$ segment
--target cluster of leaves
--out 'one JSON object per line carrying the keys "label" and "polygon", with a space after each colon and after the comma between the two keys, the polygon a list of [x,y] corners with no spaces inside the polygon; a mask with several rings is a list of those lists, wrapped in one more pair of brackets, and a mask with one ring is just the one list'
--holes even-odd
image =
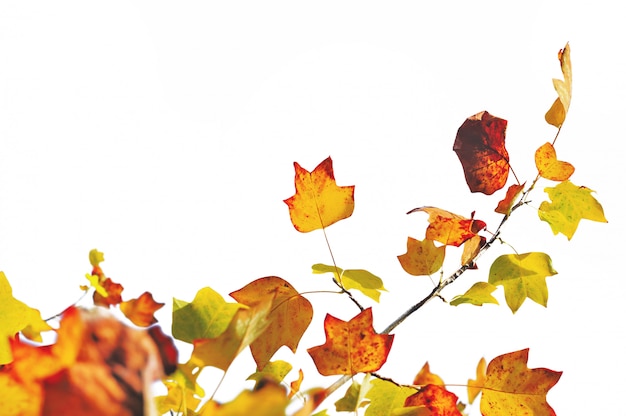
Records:
{"label": "cluster of leaves", "polygon": [[[591,190],[568,181],[575,167],[557,159],[554,145],[569,109],[572,85],[569,44],[558,53],[564,80],[553,80],[558,96],[546,115],[546,121],[558,129],[554,140],[539,147],[534,157],[538,173],[529,186],[519,181],[511,167],[505,143],[506,121],[484,111],[468,118],[459,129],[453,148],[460,160],[470,191],[490,195],[506,186],[510,170],[516,179],[494,209],[503,219],[491,232],[484,221],[428,206],[411,209],[408,214],[423,212],[429,216],[424,239],[407,238],[407,252],[397,257],[403,269],[412,276],[428,276],[442,271],[447,246],[463,247],[459,268],[434,286],[433,290],[380,332],[374,331],[372,308],[363,306],[353,295],[356,290],[377,303],[385,290],[382,279],[367,271],[322,264],[312,265],[313,274],[331,274],[333,283],[360,311],[347,322],[328,314],[324,321],[326,343],[306,349],[321,375],[343,377],[328,387],[302,392],[303,370],[286,382],[294,367],[288,362],[271,359],[283,345],[295,353],[313,317],[313,306],[292,284],[277,276],[262,277],[231,293],[232,303],[208,286],[199,290],[191,302],[173,299],[172,337],[194,347],[188,361],[179,363],[173,341],[159,330],[153,313],[164,305],[154,301],[149,291],[131,301],[122,301],[122,286],[105,276],[100,266],[104,255],[96,250],[89,253],[92,272],[86,276],[93,291],[93,304],[102,308],[117,307],[137,327],[150,327],[147,331],[125,326],[112,316],[71,307],[63,312],[54,345],[38,346],[25,343],[19,335],[40,343],[41,333],[52,329],[37,311],[14,299],[7,278],[0,272],[0,401],[8,414],[25,415],[46,414],[174,414],[216,416],[249,414],[282,415],[306,416],[313,414],[328,396],[348,381],[352,381],[344,396],[334,404],[337,412],[364,410],[366,416],[397,415],[464,415],[466,406],[425,363],[411,384],[403,384],[377,373],[386,361],[395,338],[391,331],[469,269],[476,268],[476,260],[500,238],[501,227],[517,209],[527,204],[528,196],[540,178],[556,182],[556,186],[544,188],[550,199],[538,207],[539,218],[549,224],[554,234],[562,233],[571,240],[581,219],[606,222],[601,205],[593,198]],[[520,414],[555,415],[545,396],[558,381],[562,372],[527,367],[528,348],[478,362],[476,378],[467,381],[469,404],[480,395],[480,409],[483,415]],[[486,282],[476,282],[467,292],[452,299],[450,305],[499,303],[492,295],[497,286],[503,286],[506,302],[514,314],[528,298],[546,307],[548,295],[546,277],[556,275],[549,255],[538,252],[503,254],[492,263]],[[353,215],[355,186],[337,186],[330,156],[310,172],[295,163],[295,195],[285,200],[294,229],[306,233],[324,229]],[[257,367],[248,379],[256,383],[229,403],[219,403],[206,395],[197,378],[207,366],[227,371],[238,355],[249,347]],[[146,401],[146,388],[156,379],[162,379],[168,394]],[[325,415],[325,409],[314,414]]]}

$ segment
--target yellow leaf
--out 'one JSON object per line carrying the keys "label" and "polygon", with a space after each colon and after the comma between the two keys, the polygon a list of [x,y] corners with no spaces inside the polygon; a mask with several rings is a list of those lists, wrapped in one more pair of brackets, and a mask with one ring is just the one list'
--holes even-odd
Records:
{"label": "yellow leaf", "polygon": [[295,161],[295,184],[296,194],[284,201],[288,206],[292,223],[299,232],[308,232],[327,227],[352,215],[354,208],[354,186],[337,186],[334,177],[331,158],[330,157],[321,162],[311,173],[304,169]]}
{"label": "yellow leaf", "polygon": [[232,401],[224,404],[220,404],[212,400],[207,402],[200,410],[199,416],[236,416],[251,415],[274,416],[284,416],[288,401],[287,397],[283,388],[277,384],[271,382],[267,382],[261,387],[253,391],[243,391]]}
{"label": "yellow leaf", "polygon": [[481,306],[486,303],[491,303],[498,304],[498,301],[490,294],[497,289],[495,286],[487,282],[476,282],[473,286],[462,295],[455,296],[450,302],[450,305],[455,306],[466,303]]}
{"label": "yellow leaf", "polygon": [[445,255],[445,246],[436,247],[433,240],[426,239],[422,240],[418,240],[408,237],[407,240],[407,253],[397,256],[400,263],[404,270],[408,273],[415,276],[426,275],[431,275],[441,269]]}
{"label": "yellow leaf", "polygon": [[548,123],[558,128],[563,124],[571,102],[572,86],[572,74],[569,44],[566,44],[564,49],[560,50],[558,56],[564,79],[563,80],[553,79],[553,84],[556,91],[557,91],[558,97],[546,114],[545,118]]}
{"label": "yellow leaf", "polygon": [[476,380],[468,379],[468,399],[470,404],[472,404],[482,389],[485,384],[486,376],[486,360],[483,358],[481,358],[477,366],[476,375]]}
{"label": "yellow leaf", "polygon": [[555,181],[563,181],[568,179],[573,174],[575,169],[574,166],[567,162],[557,160],[556,152],[552,144],[546,143],[538,148],[535,154],[535,161],[539,174],[544,178]]}
{"label": "yellow leaf", "polygon": [[0,365],[9,363],[13,360],[9,343],[9,339],[15,336],[18,332],[23,331],[30,326],[27,332],[30,338],[37,341],[41,341],[40,332],[53,329],[46,322],[42,320],[40,312],[37,310],[29,307],[22,302],[14,298],[12,294],[12,289],[4,273],[0,271]]}
{"label": "yellow leaf", "polygon": [[431,373],[428,362],[426,362],[421,369],[414,379],[412,385],[423,386],[430,384],[444,386],[445,384],[442,379],[437,374]]}
{"label": "yellow leaf", "polygon": [[379,303],[381,291],[386,291],[383,285],[382,279],[367,271],[362,269],[352,269],[344,270],[340,268],[328,265],[320,264],[316,264],[312,266],[313,274],[332,273],[335,275],[335,279],[347,290],[353,289],[358,290],[368,297]]}

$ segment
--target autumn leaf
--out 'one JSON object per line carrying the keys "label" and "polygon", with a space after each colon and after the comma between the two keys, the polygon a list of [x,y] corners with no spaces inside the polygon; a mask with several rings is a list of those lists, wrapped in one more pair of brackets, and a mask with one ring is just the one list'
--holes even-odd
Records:
{"label": "autumn leaf", "polygon": [[394,410],[404,407],[405,399],[416,392],[415,388],[404,386],[399,386],[388,381],[378,379],[374,379],[370,382],[372,386],[365,396],[366,398],[370,400],[370,404],[365,412],[365,416],[390,416],[395,414]]}
{"label": "autumn leaf", "polygon": [[252,354],[259,369],[263,369],[277,350],[283,345],[288,347],[295,353],[300,340],[311,322],[313,315],[313,309],[309,301],[298,293],[287,281],[275,276],[271,276],[255,280],[241,289],[229,295],[241,303],[253,308],[268,301],[271,305],[271,310],[267,316],[268,324],[263,336],[254,340],[250,346]]}
{"label": "autumn leaf", "polygon": [[52,329],[46,322],[42,320],[40,312],[36,309],[31,308],[22,302],[14,298],[12,292],[12,288],[4,273],[0,271],[0,365],[8,363],[12,361],[12,354],[8,340],[16,335],[19,331],[24,331],[29,327],[28,336],[33,340],[41,342],[40,332],[47,331]]}
{"label": "autumn leaf", "polygon": [[365,378],[361,384],[354,380],[347,390],[343,397],[335,402],[335,408],[337,412],[355,412],[359,409],[368,405],[369,401],[364,399],[367,392],[371,387],[370,380],[370,375],[366,374]]}
{"label": "autumn leaf", "polygon": [[252,374],[246,380],[253,380],[259,382],[266,379],[270,379],[277,383],[281,383],[288,373],[292,370],[293,366],[289,363],[285,361],[281,360],[276,360],[278,361],[268,362],[263,368],[263,369]]}
{"label": "autumn leaf", "polygon": [[261,387],[252,391],[243,391],[232,401],[227,403],[221,404],[211,400],[202,407],[198,413],[199,416],[233,416],[252,415],[275,416],[285,416],[285,411],[288,404],[288,399],[283,388],[279,385],[268,381],[264,383]]}
{"label": "autumn leaf", "polygon": [[122,302],[122,298],[121,294],[124,288],[121,284],[116,283],[109,278],[100,279],[100,286],[105,293],[105,295],[101,295],[101,290],[96,290],[93,295],[93,299],[94,305],[108,308],[119,304]]}
{"label": "autumn leaf", "polygon": [[295,380],[289,383],[290,391],[289,396],[288,394],[289,399],[299,392],[304,378],[304,374],[301,368],[298,372],[298,378]]}
{"label": "autumn leaf", "polygon": [[514,415],[525,414],[539,416],[552,416],[556,414],[546,400],[547,393],[558,381],[562,373],[543,368],[528,369],[527,365],[529,348],[522,350],[502,355],[493,359],[487,367],[480,406],[483,415]]}
{"label": "autumn leaf", "polygon": [[437,241],[445,245],[459,246],[469,239],[476,235],[481,230],[486,228],[486,224],[480,220],[468,219],[445,210],[438,208],[426,206],[426,207],[415,208],[406,214],[423,211],[429,214],[428,221],[429,225],[426,231],[426,239]]}
{"label": "autumn leaf", "polygon": [[567,162],[557,160],[556,152],[552,144],[546,143],[538,148],[535,153],[535,163],[541,177],[555,181],[563,181],[568,179],[573,174],[575,169],[574,166]]}
{"label": "autumn leaf", "polygon": [[163,382],[167,389],[167,395],[154,397],[158,413],[162,415],[171,411],[176,413],[191,414],[196,410],[202,399],[205,395],[204,389],[197,383],[197,379],[200,374],[199,371],[194,372],[195,367],[188,363],[183,364],[179,364],[175,372],[164,379]]}
{"label": "autumn leaf", "polygon": [[157,302],[156,302],[150,292],[145,292],[138,298],[127,301],[123,301],[120,305],[120,309],[127,318],[136,325],[142,327],[147,327],[157,322],[156,318],[154,317],[154,313],[166,304]]}
{"label": "autumn leaf", "polygon": [[553,84],[558,96],[553,104],[544,117],[548,123],[558,128],[560,128],[564,121],[570,105],[572,92],[572,74],[569,44],[566,44],[564,48],[558,52],[558,57],[564,79],[553,79]]}
{"label": "autumn leaf", "polygon": [[207,339],[196,339],[193,343],[194,347],[190,361],[190,363],[197,367],[213,366],[224,371],[228,369],[237,355],[262,335],[269,325],[268,316],[270,312],[272,304],[270,299],[259,304],[254,308],[242,309],[238,309],[235,314],[226,331],[215,338]]}
{"label": "autumn leaf", "polygon": [[412,385],[423,386],[430,384],[438,385],[443,386],[444,384],[443,380],[437,375],[431,372],[427,361],[420,370],[414,379]]}
{"label": "autumn leaf", "polygon": [[554,234],[562,233],[570,240],[573,236],[581,219],[586,219],[598,222],[608,222],[605,217],[603,209],[599,202],[590,194],[595,191],[583,186],[577,186],[568,180],[550,188],[545,188],[545,191],[553,202],[544,201],[541,204],[538,211],[539,218],[549,224]]}
{"label": "autumn leaf", "polygon": [[331,158],[330,157],[321,162],[311,173],[304,169],[295,161],[295,195],[283,201],[288,205],[292,223],[299,232],[308,232],[327,227],[352,215],[354,208],[354,186],[337,186],[334,177]]}
{"label": "autumn leaf", "polygon": [[495,210],[495,212],[503,214],[507,216],[510,215],[512,209],[515,203],[517,198],[524,188],[525,183],[520,185],[516,184],[511,185],[508,189],[504,199],[499,202]]}
{"label": "autumn leaf", "polygon": [[404,270],[408,273],[415,276],[426,275],[431,275],[441,269],[445,255],[445,246],[435,247],[433,240],[428,239],[418,240],[408,237],[407,242],[407,253],[397,256],[400,263]]}
{"label": "autumn leaf", "polygon": [[471,405],[482,390],[487,378],[486,371],[487,364],[485,359],[481,358],[477,366],[476,375],[476,380],[468,379],[468,400]]}
{"label": "autumn leaf", "polygon": [[316,264],[312,266],[313,274],[332,273],[335,275],[335,279],[341,284],[344,289],[349,290],[355,289],[361,292],[366,296],[379,303],[381,291],[386,291],[383,285],[383,280],[368,271],[361,269],[352,269],[344,270],[338,267],[322,264]]}
{"label": "autumn leaf", "polygon": [[547,254],[538,252],[532,252],[521,254],[513,254],[503,255],[497,258],[492,264],[489,275],[489,283],[495,285],[502,285],[505,292],[505,297],[507,304],[513,313],[517,311],[527,297],[528,298],[545,307],[547,306],[548,294],[548,290],[545,279],[548,276],[552,276],[557,274],[552,265],[551,259]]}
{"label": "autumn leaf", "polygon": [[237,303],[227,303],[222,296],[208,287],[199,290],[192,302],[188,302],[173,298],[172,333],[173,337],[185,342],[192,343],[197,339],[202,339],[215,338],[223,333],[228,327],[238,310],[247,306]]}
{"label": "autumn leaf", "polygon": [[469,265],[469,269],[477,269],[477,266],[474,262],[474,260],[479,253],[482,248],[486,243],[486,238],[482,236],[476,235],[465,241],[463,245],[463,252],[461,258],[461,265]]}
{"label": "autumn leaf", "polygon": [[393,335],[377,334],[372,327],[372,308],[367,308],[350,320],[346,322],[327,314],[324,323],[326,339],[325,344],[311,348],[307,350],[313,359],[318,371],[323,375],[354,375],[361,372],[375,372],[385,363],[393,341]]}
{"label": "autumn leaf", "polygon": [[430,416],[463,416],[457,407],[458,396],[448,391],[442,386],[430,384],[420,389],[417,393],[416,393],[408,397],[405,401],[405,407],[414,406],[425,406],[430,412]]}
{"label": "autumn leaf", "polygon": [[466,303],[472,304],[477,306],[481,306],[486,303],[498,304],[498,302],[491,294],[497,287],[487,282],[477,282],[462,295],[455,296],[450,302],[450,305],[455,306]]}
{"label": "autumn leaf", "polygon": [[502,188],[506,183],[509,171],[509,156],[505,146],[505,135],[507,124],[506,120],[493,116],[486,111],[484,111],[467,118],[458,131],[453,147],[462,165],[467,183],[472,192],[480,192],[489,195]]}

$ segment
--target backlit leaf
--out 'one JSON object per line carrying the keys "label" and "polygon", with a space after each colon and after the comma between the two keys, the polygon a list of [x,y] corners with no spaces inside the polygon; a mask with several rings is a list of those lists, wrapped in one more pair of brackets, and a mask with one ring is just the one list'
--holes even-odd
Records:
{"label": "backlit leaf", "polygon": [[511,185],[507,190],[506,196],[503,200],[499,201],[498,205],[495,210],[495,212],[507,215],[510,215],[512,209],[515,203],[517,198],[524,188],[525,183],[521,185],[515,184]]}
{"label": "backlit leaf", "polygon": [[331,158],[329,157],[322,162],[311,172],[304,169],[295,161],[295,195],[283,201],[288,205],[292,223],[299,232],[308,232],[327,227],[352,215],[354,208],[354,186],[337,186],[334,177]]}
{"label": "backlit leaf", "polygon": [[313,308],[309,301],[298,293],[288,282],[278,277],[272,276],[255,280],[241,289],[230,294],[236,301],[253,308],[263,303],[269,302],[272,306],[267,318],[268,324],[263,336],[253,341],[250,347],[258,369],[263,369],[277,350],[283,345],[288,347],[295,353],[300,340],[311,322],[313,315]]}
{"label": "backlit leaf", "polygon": [[354,380],[347,390],[343,397],[335,402],[335,408],[337,412],[355,412],[360,408],[365,406],[370,402],[363,400],[367,390],[371,387],[368,374],[362,384],[360,384]]}
{"label": "backlit leaf", "polygon": [[428,220],[429,224],[425,236],[427,240],[434,240],[446,245],[459,246],[469,239],[476,235],[479,231],[485,228],[486,224],[480,220],[469,219],[439,208],[426,206],[426,207],[415,208],[407,213],[408,214],[421,211],[429,214]]}
{"label": "backlit leaf", "polygon": [[268,316],[270,312],[272,304],[271,300],[267,300],[253,308],[245,309],[238,309],[234,317],[226,330],[216,338],[208,339],[197,339],[193,342],[194,348],[190,361],[190,363],[197,367],[201,367],[212,366],[220,369],[226,371],[237,356],[237,355],[262,335],[269,325]]}
{"label": "backlit leaf", "polygon": [[426,275],[431,275],[441,269],[445,255],[445,245],[439,247],[435,246],[433,240],[426,239],[422,240],[418,240],[408,237],[407,242],[407,253],[397,256],[400,263],[404,270],[408,273],[415,276]]}
{"label": "backlit leaf", "polygon": [[358,290],[370,298],[377,302],[379,302],[381,291],[386,291],[383,285],[382,279],[367,271],[362,269],[352,269],[344,270],[337,267],[321,264],[316,264],[312,266],[313,274],[329,273],[333,273],[337,281],[341,283],[345,290],[349,290],[353,289]]}
{"label": "backlit leaf", "polygon": [[569,44],[565,44],[565,48],[559,51],[558,56],[564,79],[553,79],[553,84],[556,91],[557,91],[558,97],[546,114],[545,118],[548,123],[558,128],[563,124],[571,102],[572,86],[572,74]]}
{"label": "backlit leaf", "polygon": [[491,294],[497,287],[487,282],[476,282],[472,287],[465,292],[465,294],[456,296],[450,301],[450,305],[455,306],[466,303],[481,306],[486,303],[500,304],[498,302]]}
{"label": "backlit leaf", "polygon": [[107,277],[101,278],[100,279],[100,285],[102,289],[106,292],[105,295],[102,295],[100,290],[96,290],[93,295],[93,299],[94,305],[108,308],[119,304],[122,302],[122,297],[121,295],[124,289],[122,285],[114,282],[113,280]]}
{"label": "backlit leaf", "polygon": [[396,414],[395,410],[404,407],[405,399],[416,392],[415,388],[404,386],[399,386],[388,381],[377,379],[371,381],[372,386],[365,396],[365,397],[371,401],[365,412],[365,416],[390,416]]}
{"label": "backlit leaf", "polygon": [[562,373],[543,368],[528,369],[527,365],[529,349],[522,350],[502,355],[493,359],[487,367],[480,406],[483,415],[519,415],[552,416],[557,415],[546,401],[546,396],[548,392],[558,381]]}
{"label": "backlit leaf", "polygon": [[471,405],[482,390],[486,380],[486,368],[487,366],[485,358],[481,358],[477,366],[476,375],[476,380],[468,379],[468,400]]}
{"label": "backlit leaf", "polygon": [[467,118],[458,131],[453,147],[462,165],[467,183],[472,192],[479,192],[489,195],[502,188],[506,183],[509,171],[509,156],[505,146],[505,135],[507,124],[506,120],[493,116],[486,111],[484,111]]}
{"label": "backlit leaf", "polygon": [[420,389],[417,393],[416,393],[408,397],[405,401],[405,406],[424,406],[430,411],[430,416],[463,416],[458,409],[457,406],[458,397],[453,393],[448,391],[442,386],[430,384]]}
{"label": "backlit leaf", "polygon": [[166,304],[157,302],[156,302],[150,292],[145,292],[138,298],[127,301],[123,301],[120,305],[120,309],[127,318],[136,325],[142,327],[147,327],[157,322],[156,318],[154,317],[154,313]]}
{"label": "backlit leaf", "polygon": [[12,355],[8,340],[13,337],[19,332],[24,330],[29,326],[31,329],[29,335],[32,340],[41,341],[40,331],[53,330],[46,322],[42,320],[40,312],[36,309],[31,308],[22,302],[14,298],[12,293],[12,289],[4,273],[0,271],[0,365],[8,363],[12,361]]}
{"label": "backlit leaf", "polygon": [[521,254],[513,254],[503,255],[497,258],[492,264],[489,275],[489,283],[495,285],[502,285],[504,289],[507,304],[513,313],[517,311],[527,297],[528,298],[545,307],[547,306],[548,294],[548,289],[546,284],[545,277],[557,274],[552,265],[551,259],[547,254],[538,252],[532,252]]}
{"label": "backlit leaf", "polygon": [[443,386],[444,384],[443,380],[437,375],[431,372],[427,361],[420,370],[414,379],[412,385],[423,386],[430,384],[439,385]]}
{"label": "backlit leaf", "polygon": [[552,144],[546,143],[538,148],[535,153],[535,162],[540,176],[553,181],[563,181],[568,179],[573,174],[575,169],[574,166],[567,162],[557,160],[556,152]]}
{"label": "backlit leaf", "polygon": [[307,349],[321,375],[354,375],[361,372],[375,372],[385,363],[393,341],[393,335],[377,334],[372,327],[372,309],[367,308],[349,321],[346,322],[327,314],[324,323],[326,339],[325,344]]}
{"label": "backlit leaf", "polygon": [[238,416],[251,415],[274,416],[285,416],[285,411],[288,403],[288,399],[283,388],[278,384],[270,382],[266,382],[259,388],[252,391],[242,391],[233,401],[223,404],[218,403],[212,400],[208,401],[197,414],[201,416]]}
{"label": "backlit leaf", "polygon": [[598,222],[607,222],[603,209],[599,202],[591,195],[592,190],[583,186],[577,186],[567,180],[551,188],[545,188],[545,191],[553,202],[545,201],[541,203],[538,213],[540,219],[547,222],[555,235],[562,232],[570,240],[575,232],[581,219],[586,219]]}
{"label": "backlit leaf", "polygon": [[175,338],[185,342],[192,343],[197,339],[201,339],[214,338],[222,334],[228,327],[238,310],[246,306],[238,303],[227,303],[222,296],[208,287],[199,290],[191,303],[174,298],[173,303],[172,326],[172,334]]}
{"label": "backlit leaf", "polygon": [[291,364],[285,361],[281,360],[276,360],[278,361],[268,362],[263,368],[263,369],[252,374],[246,380],[253,380],[258,382],[265,379],[270,379],[280,384],[283,380],[292,369],[293,368]]}
{"label": "backlit leaf", "polygon": [[482,236],[476,235],[465,241],[463,245],[463,252],[461,258],[461,264],[463,265],[470,264],[470,269],[477,269],[477,266],[474,262],[474,260],[486,242],[486,238]]}

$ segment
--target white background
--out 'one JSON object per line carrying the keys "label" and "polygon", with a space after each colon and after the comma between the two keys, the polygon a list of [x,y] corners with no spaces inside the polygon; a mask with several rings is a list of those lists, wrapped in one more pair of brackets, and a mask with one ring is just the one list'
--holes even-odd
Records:
{"label": "white background", "polygon": [[[556,147],[559,157],[577,166],[572,182],[594,189],[610,223],[582,222],[572,241],[556,235],[535,214],[550,181],[540,182],[528,208],[519,210],[504,230],[503,238],[519,252],[544,251],[551,256],[558,275],[547,279],[551,298],[546,309],[528,300],[515,316],[506,308],[501,288],[496,293],[502,305],[452,307],[434,300],[398,328],[390,358],[380,373],[408,384],[426,360],[448,384],[466,384],[479,360],[530,347],[529,366],[565,371],[547,399],[559,415],[616,414],[623,410],[626,339],[624,335],[623,209],[624,164],[623,125],[624,69],[622,12],[605,1],[578,7],[571,2],[524,2],[512,7],[499,2],[312,2],[231,2],[227,3],[138,1],[80,2],[3,2],[0,6],[0,269],[6,273],[16,297],[50,317],[75,301],[90,269],[87,254],[93,247],[105,252],[104,272],[125,286],[126,300],[149,290],[166,305],[156,316],[169,331],[172,297],[191,301],[197,290],[208,285],[226,296],[255,278],[274,274],[289,280],[299,291],[333,289],[328,277],[311,275],[311,264],[331,262],[321,231],[300,235],[291,225],[284,200],[293,194],[293,160],[310,170],[330,154],[339,185],[356,185],[355,215],[329,228],[329,238],[339,267],[366,269],[382,277],[388,290],[373,311],[378,331],[433,288],[429,278],[404,274],[395,256],[405,252],[407,235],[422,239],[427,215],[404,213],[417,206],[432,205],[468,216],[473,211],[493,229],[500,219],[493,211],[504,190],[491,197],[470,194],[452,146],[456,131],[466,117],[483,110],[508,120],[507,144],[514,169],[522,181],[535,178],[534,151],[557,131],[542,118],[556,96],[550,78],[561,77],[556,53],[569,41],[572,52],[574,87],[572,107]],[[327,312],[347,321],[358,312],[346,298],[327,294],[309,295],[316,315],[296,357],[283,350],[279,356],[305,369],[305,387],[328,386],[335,378],[319,378],[305,349],[323,342],[322,319]],[[448,299],[465,291],[476,280],[486,280],[490,261],[512,249],[498,245],[443,295]],[[216,398],[228,400],[245,386],[239,381],[254,369],[247,351],[233,366]],[[219,371],[207,370],[204,382],[209,393],[221,375]],[[445,272],[453,272],[459,254],[449,249]],[[451,388],[466,402],[465,388]]]}

